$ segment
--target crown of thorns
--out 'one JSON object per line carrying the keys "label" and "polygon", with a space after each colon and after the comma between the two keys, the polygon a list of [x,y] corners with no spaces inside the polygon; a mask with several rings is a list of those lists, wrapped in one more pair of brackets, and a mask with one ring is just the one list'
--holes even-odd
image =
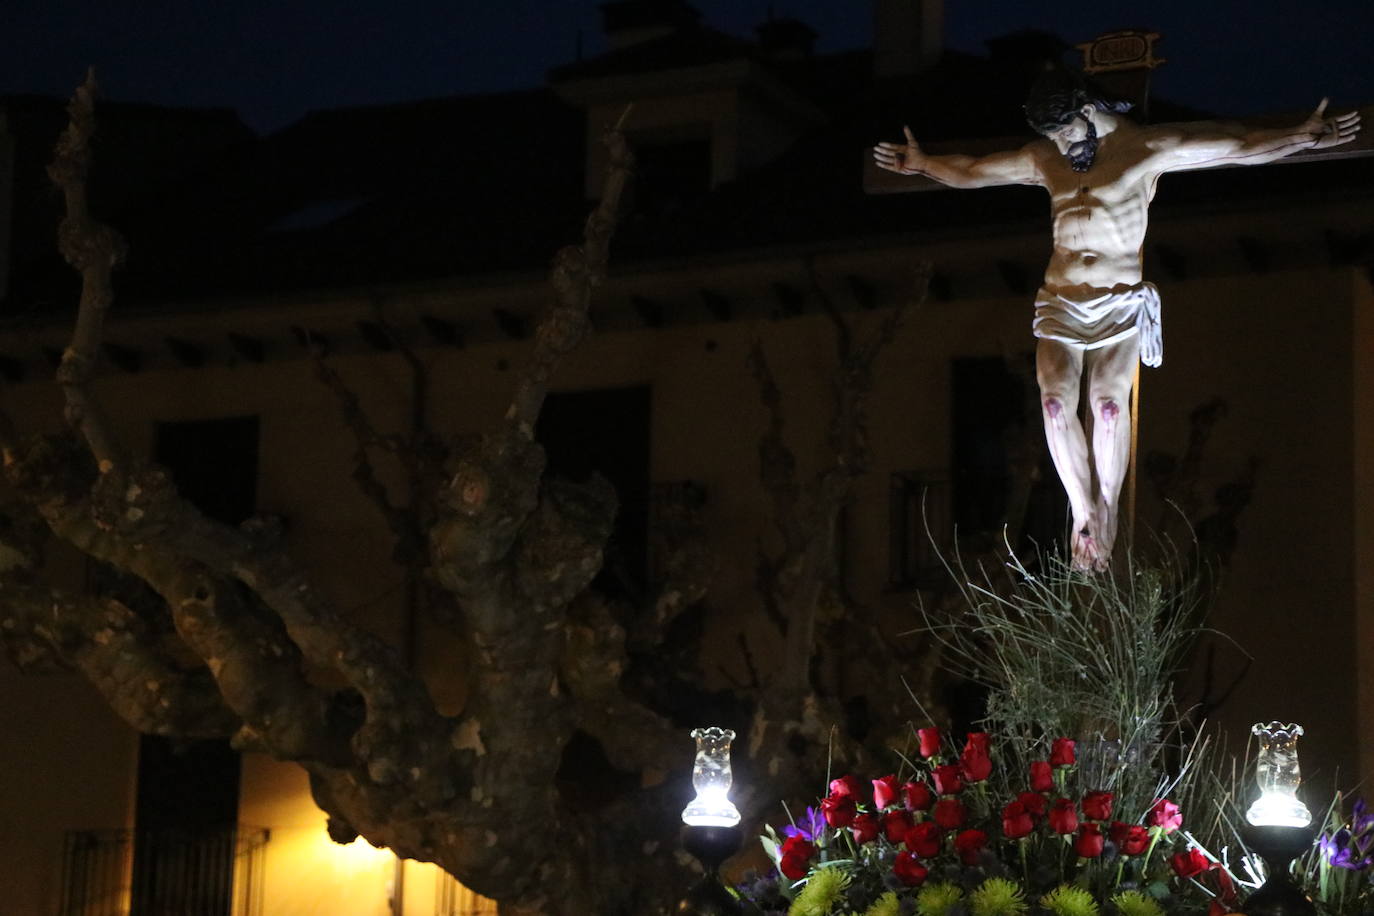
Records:
{"label": "crown of thorns", "polygon": [[1127,102],[1108,100],[1102,93],[1086,81],[1081,74],[1062,69],[1044,72],[1033,85],[1023,108],[1028,124],[1039,133],[1047,133],[1067,123],[1080,113],[1085,104],[1103,111],[1124,112],[1133,107]]}

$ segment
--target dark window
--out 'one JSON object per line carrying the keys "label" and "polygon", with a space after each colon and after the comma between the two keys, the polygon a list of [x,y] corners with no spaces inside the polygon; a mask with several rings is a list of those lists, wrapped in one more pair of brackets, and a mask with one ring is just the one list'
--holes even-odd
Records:
{"label": "dark window", "polygon": [[175,744],[164,737],[144,735],[140,742],[130,916],[169,916],[186,913],[201,916],[227,916],[232,902],[240,760],[227,741],[198,741]]}
{"label": "dark window", "polygon": [[950,521],[950,491],[948,475],[943,472],[900,471],[890,475],[889,504],[889,588],[935,587],[947,579],[940,554],[947,553],[952,541],[952,527]]}
{"label": "dark window", "polygon": [[[953,360],[951,371],[952,514],[961,542],[973,538],[999,537],[1010,513],[1022,507],[1009,505],[1009,497],[1016,493],[1018,502],[1025,499],[1020,541],[1012,546],[1022,553],[1063,540],[1067,502],[1043,441],[1042,423],[1033,378],[1012,372],[1003,357],[972,357]],[[1020,488],[1028,482],[1012,476],[1016,458],[1024,465],[1027,457],[1038,457],[1028,492]]]}
{"label": "dark window", "polygon": [[953,519],[961,535],[984,532],[1000,528],[1006,517],[1009,476],[1007,442],[1013,426],[1024,423],[1023,400],[1024,394],[1019,380],[1008,371],[1002,358],[958,358],[952,362],[952,417]]}
{"label": "dark window", "polygon": [[595,472],[613,484],[619,500],[619,510],[596,586],[611,595],[628,598],[640,596],[645,584],[650,487],[649,482],[651,392],[647,386],[549,394],[544,405],[535,435],[547,452],[547,473],[579,483]]}

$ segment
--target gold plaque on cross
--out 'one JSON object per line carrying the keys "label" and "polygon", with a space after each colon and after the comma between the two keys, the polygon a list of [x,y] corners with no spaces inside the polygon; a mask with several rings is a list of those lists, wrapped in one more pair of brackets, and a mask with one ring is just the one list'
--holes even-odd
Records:
{"label": "gold plaque on cross", "polygon": [[1088,73],[1095,73],[1141,69],[1153,69],[1166,62],[1164,58],[1154,57],[1154,44],[1160,38],[1160,34],[1141,30],[1127,30],[1104,34],[1086,43],[1075,46],[1083,53],[1083,70]]}

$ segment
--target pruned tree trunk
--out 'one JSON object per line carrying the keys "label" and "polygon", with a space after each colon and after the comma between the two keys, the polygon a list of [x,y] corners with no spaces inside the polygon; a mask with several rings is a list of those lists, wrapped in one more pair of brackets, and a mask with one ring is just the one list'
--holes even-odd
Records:
{"label": "pruned tree trunk", "polygon": [[[534,431],[554,373],[589,330],[588,308],[604,277],[620,199],[634,162],[619,131],[609,133],[610,163],[601,200],[587,221],[582,242],[557,252],[550,277],[551,297],[501,423],[465,449],[437,442],[426,430],[427,376],[411,352],[413,414],[408,432],[392,436],[375,429],[341,375],[320,357],[316,367],[355,436],[354,478],[383,515],[411,590],[410,606],[445,605],[470,637],[466,705],[456,717],[440,714],[403,648],[389,645],[352,623],[290,558],[265,522],[229,527],[207,518],[177,493],[167,472],[136,457],[117,440],[97,398],[95,369],[122,244],[116,232],[95,221],[85,205],[96,88],[90,79],[76,94],[51,172],[69,206],[60,234],[63,254],[83,278],[79,313],[59,372],[69,433],[26,440],[0,415],[5,477],[20,500],[0,534],[1,633],[10,656],[29,666],[65,664],[85,673],[122,717],[138,730],[174,737],[217,736],[303,767],[335,841],[364,837],[405,857],[434,862],[512,914],[662,914],[690,879],[675,849],[687,766],[686,730],[659,711],[655,697],[704,694],[700,658],[683,646],[671,665],[657,655],[664,630],[704,595],[717,564],[688,511],[664,545],[666,577],[644,608],[618,608],[590,589],[618,508],[614,491],[599,478],[580,485],[550,478]],[[835,531],[855,482],[870,467],[866,407],[878,355],[898,331],[900,308],[863,340],[816,283],[816,294],[833,321],[837,347],[831,426],[820,473],[803,485],[783,430],[783,400],[760,346],[750,360],[771,420],[760,444],[762,484],[770,495],[779,539],[760,564],[763,593],[777,628],[782,670],[711,697],[738,710],[743,733],[737,752],[745,817],[772,816],[778,796],[810,800],[846,697],[834,676],[852,658],[842,640],[824,641],[821,608],[835,608],[878,646],[865,654],[870,682],[897,694],[903,660],[885,644],[871,611],[847,600],[835,569]],[[43,531],[144,582],[162,602],[148,608],[64,594],[41,577]],[[639,788],[588,798],[562,776],[568,748],[588,741]],[[396,503],[372,465],[382,454],[401,462],[405,486]],[[334,671],[343,688],[322,689],[306,670]]]}

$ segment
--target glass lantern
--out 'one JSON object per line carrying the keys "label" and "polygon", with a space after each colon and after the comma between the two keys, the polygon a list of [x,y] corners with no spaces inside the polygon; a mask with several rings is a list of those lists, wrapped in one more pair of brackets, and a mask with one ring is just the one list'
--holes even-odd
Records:
{"label": "glass lantern", "polygon": [[741,821],[740,812],[727,796],[731,785],[730,744],[736,736],[733,730],[716,727],[694,729],[690,735],[698,742],[693,770],[693,784],[697,795],[682,812],[682,821],[689,826],[733,827]]}
{"label": "glass lantern", "polygon": [[1296,741],[1304,732],[1300,725],[1275,722],[1257,723],[1252,728],[1252,733],[1259,738],[1260,746],[1256,777],[1260,792],[1259,796],[1246,812],[1246,819],[1254,826],[1306,827],[1311,821],[1311,813],[1295,793],[1301,781]]}

